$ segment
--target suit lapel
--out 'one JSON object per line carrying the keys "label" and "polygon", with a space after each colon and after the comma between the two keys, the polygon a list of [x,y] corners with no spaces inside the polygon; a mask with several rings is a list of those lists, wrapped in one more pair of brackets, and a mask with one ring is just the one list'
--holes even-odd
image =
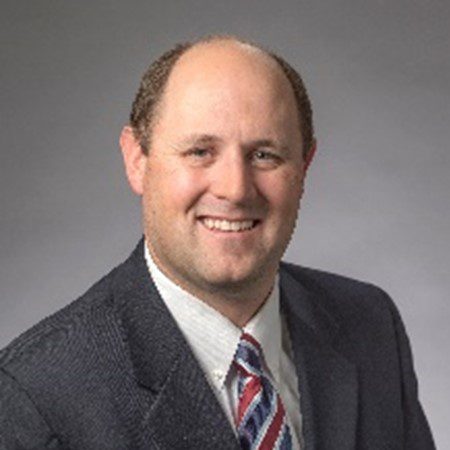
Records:
{"label": "suit lapel", "polygon": [[150,425],[148,429],[150,434],[153,427],[153,439],[161,449],[171,449],[180,448],[193,449],[210,448],[227,450],[239,448],[237,441],[228,421],[202,373],[191,354],[185,354],[180,358],[170,374],[157,399],[149,412],[148,421]]}
{"label": "suit lapel", "polygon": [[349,450],[355,448],[355,440],[357,413],[357,375],[355,366],[336,350],[336,345],[339,329],[336,323],[318,304],[313,294],[304,288],[288,271],[283,264],[280,272],[281,304],[286,316],[292,343],[299,384],[303,422],[304,450],[332,450],[336,449]]}
{"label": "suit lapel", "polygon": [[119,269],[113,287],[117,312],[128,347],[133,370],[138,383],[150,399],[149,405],[142,415],[142,448],[147,447],[149,442],[156,443],[160,449],[193,448],[238,449],[238,444],[232,429],[219,403],[202,370],[170,313],[158,293],[148,272],[144,257],[143,239],[133,254]]}

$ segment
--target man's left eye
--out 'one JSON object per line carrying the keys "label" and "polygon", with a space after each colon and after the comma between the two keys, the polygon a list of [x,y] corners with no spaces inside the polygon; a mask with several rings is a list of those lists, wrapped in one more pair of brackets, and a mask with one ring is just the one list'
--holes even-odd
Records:
{"label": "man's left eye", "polygon": [[254,157],[257,159],[263,160],[266,159],[270,159],[274,157],[275,156],[266,151],[257,151],[254,153]]}
{"label": "man's left eye", "polygon": [[256,162],[264,162],[276,164],[280,162],[280,157],[276,154],[270,151],[264,150],[256,150],[252,155],[252,159]]}

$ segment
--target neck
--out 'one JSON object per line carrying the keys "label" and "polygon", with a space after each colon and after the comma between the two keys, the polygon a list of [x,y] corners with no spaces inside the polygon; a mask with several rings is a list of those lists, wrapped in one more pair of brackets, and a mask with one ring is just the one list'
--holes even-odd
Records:
{"label": "neck", "polygon": [[244,327],[259,310],[262,307],[269,296],[273,287],[273,281],[269,286],[258,289],[247,289],[237,292],[215,292],[195,291],[186,287],[185,289],[196,297],[210,306],[226,317],[235,325],[240,328]]}
{"label": "neck", "polygon": [[239,328],[243,328],[258,311],[266,301],[272,291],[276,275],[276,270],[270,271],[273,273],[258,274],[249,279],[238,282],[233,282],[217,284],[213,284],[203,281],[196,280],[196,282],[185,277],[179,276],[165,269],[156,256],[149,252],[150,260],[157,268],[161,272],[169,279],[183,289],[201,301],[202,301],[226,317]]}

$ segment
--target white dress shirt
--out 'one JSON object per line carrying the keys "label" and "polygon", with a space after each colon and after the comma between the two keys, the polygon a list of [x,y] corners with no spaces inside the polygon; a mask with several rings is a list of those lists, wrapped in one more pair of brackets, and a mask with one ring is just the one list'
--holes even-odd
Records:
{"label": "white dress shirt", "polygon": [[252,335],[260,344],[264,355],[263,362],[264,368],[283,401],[292,435],[293,449],[299,450],[302,438],[300,404],[297,375],[293,362],[291,344],[286,324],[280,313],[278,276],[276,279],[270,296],[254,317],[241,329],[220,313],[186,291],[171,280],[156,266],[145,244],[145,257],[150,273],[158,291],[195,355],[236,434],[236,415],[238,403],[237,392],[238,373],[232,363],[241,335],[244,331]]}

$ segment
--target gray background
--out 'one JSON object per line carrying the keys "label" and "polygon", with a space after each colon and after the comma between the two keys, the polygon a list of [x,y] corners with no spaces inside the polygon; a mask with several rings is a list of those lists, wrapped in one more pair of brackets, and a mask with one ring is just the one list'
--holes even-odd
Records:
{"label": "gray background", "polygon": [[449,156],[450,128],[450,2],[446,1],[276,1],[37,1],[0,1],[0,142],[0,347],[40,319],[77,297],[107,270],[125,258],[140,236],[139,200],[127,189],[116,139],[125,120],[141,74],[151,59],[176,41],[212,32],[237,33],[277,50],[302,71],[314,104],[319,151],[309,174],[300,222],[287,256],[289,260],[370,281],[384,287],[396,301],[409,332],[420,382],[420,394],[439,448],[449,448],[450,386],[449,330],[450,204],[450,160]]}

